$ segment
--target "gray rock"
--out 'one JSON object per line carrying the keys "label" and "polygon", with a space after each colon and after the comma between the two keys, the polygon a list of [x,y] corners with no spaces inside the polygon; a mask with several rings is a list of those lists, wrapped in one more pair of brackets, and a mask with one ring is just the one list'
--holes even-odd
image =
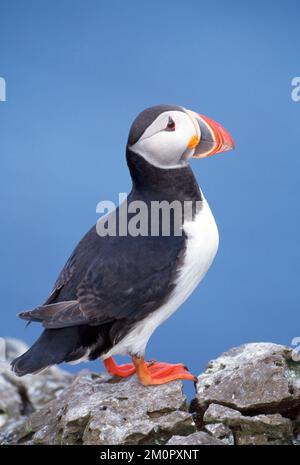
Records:
{"label": "gray rock", "polygon": [[300,364],[293,359],[294,352],[287,347],[269,343],[251,343],[232,349],[210,363],[205,372],[198,377],[197,390],[197,401],[200,408],[205,409],[211,403],[222,404],[244,412],[283,412],[300,406]]}
{"label": "gray rock", "polygon": [[300,433],[298,433],[293,440],[293,445],[300,445]]}
{"label": "gray rock", "polygon": [[207,433],[202,431],[200,431],[187,436],[173,436],[167,443],[167,445],[224,445],[224,442],[223,442]]}
{"label": "gray rock", "polygon": [[207,431],[213,436],[217,439],[221,440],[224,444],[229,445],[234,445],[234,437],[233,433],[231,429],[225,425],[221,423],[212,423],[214,424],[209,424],[205,425],[205,430]]}
{"label": "gray rock", "polygon": [[206,424],[223,423],[230,426],[239,425],[242,415],[239,411],[217,404],[210,404],[204,415],[203,419]]}
{"label": "gray rock", "polygon": [[1,419],[2,417],[1,423],[4,424],[4,418],[8,419],[10,417],[16,417],[21,415],[22,405],[22,401],[21,394],[18,389],[15,385],[9,382],[5,377],[6,371],[4,371],[4,366],[5,365],[1,364],[0,369],[0,405]]}
{"label": "gray rock", "polygon": [[53,366],[38,374],[34,375],[27,375],[21,378],[15,376],[11,371],[8,365],[3,376],[10,384],[16,388],[21,395],[22,399],[22,404],[21,409],[28,408],[33,411],[41,407],[51,400],[58,397],[65,387],[69,385],[73,379],[73,377],[70,373]]}
{"label": "gray rock", "polygon": [[262,445],[267,444],[271,445],[288,444],[292,444],[293,438],[293,431],[292,422],[288,419],[279,414],[271,414],[267,415],[260,415],[252,417],[241,417],[240,422],[240,428],[234,428],[235,434],[236,444],[242,445],[249,444],[254,444]]}
{"label": "gray rock", "polygon": [[135,377],[117,382],[112,383],[110,377],[106,375],[97,375],[84,370],[63,392],[59,398],[48,403],[38,411],[30,416],[18,441],[35,444],[147,444],[164,443],[174,434],[187,435],[195,430],[192,416],[186,410],[186,399],[182,392],[182,382],[178,381],[159,386],[143,387]]}
{"label": "gray rock", "polygon": [[10,369],[9,362],[16,356],[20,355],[20,352],[27,350],[27,346],[20,340],[0,338],[1,345],[0,364],[0,427],[3,426],[10,417],[17,417],[21,415],[22,411],[22,394],[14,382],[10,382]]}
{"label": "gray rock", "polygon": [[13,338],[4,338],[5,361],[9,362],[13,361],[15,358],[21,355],[29,349],[28,345],[24,342],[20,340]]}
{"label": "gray rock", "polygon": [[291,444],[293,439],[293,429],[292,422],[288,419],[279,414],[274,414],[250,416],[242,415],[239,411],[216,404],[211,404],[205,413],[203,418],[207,429],[211,432],[210,424],[216,425],[217,424],[230,428],[235,438],[235,444]]}
{"label": "gray rock", "polygon": [[42,373],[35,375],[27,375],[22,378],[16,377],[12,372],[10,366],[10,361],[28,348],[26,345],[20,341],[12,339],[5,339],[5,351],[6,355],[5,360],[0,362],[0,444],[8,441],[14,437],[20,426],[26,419],[27,416],[51,400],[58,397],[62,390],[71,383],[73,376],[68,372],[61,370],[56,367],[49,368]]}
{"label": "gray rock", "polygon": [[[300,366],[289,348],[273,344],[248,344],[231,350],[212,362],[204,373],[198,377],[196,398],[192,403],[193,415],[188,412],[185,397],[182,392],[182,382],[178,381],[159,386],[144,387],[133,377],[121,380],[104,374],[98,375],[85,370],[75,377],[69,373],[53,367],[37,375],[28,375],[19,379],[10,370],[9,361],[27,348],[22,342],[8,338],[5,349],[6,359],[0,363],[0,444],[95,444],[99,445],[146,444],[191,445],[212,444],[216,445],[247,444],[299,444],[300,404]],[[194,419],[198,428],[197,432]]]}

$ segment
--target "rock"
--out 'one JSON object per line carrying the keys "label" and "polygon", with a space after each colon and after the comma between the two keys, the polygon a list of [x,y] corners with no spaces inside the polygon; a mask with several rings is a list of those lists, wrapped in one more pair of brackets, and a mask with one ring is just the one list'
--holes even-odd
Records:
{"label": "rock", "polygon": [[252,417],[241,417],[240,429],[234,428],[235,432],[236,443],[241,445],[246,444],[292,444],[293,436],[293,431],[292,422],[288,419],[279,414],[271,414],[267,415],[260,415]]}
{"label": "rock", "polygon": [[300,401],[300,365],[293,360],[293,351],[287,347],[269,343],[250,343],[230,350],[211,362],[205,372],[198,377],[197,390],[197,401],[200,408],[205,409],[210,403],[222,404],[243,412],[260,413],[285,412],[299,407]]}
{"label": "rock", "polygon": [[300,413],[300,364],[295,359],[293,351],[287,347],[269,343],[251,343],[230,350],[211,362],[205,372],[198,377],[196,401],[194,403],[194,413],[197,425],[209,432],[219,439],[231,443],[233,437],[236,444],[285,444],[298,443],[295,435],[299,433],[298,420]]}
{"label": "rock", "polygon": [[229,351],[210,363],[207,369],[198,379],[196,397],[188,408],[182,389],[183,385],[180,380],[163,385],[143,387],[134,376],[126,379],[113,378],[106,374],[97,375],[86,369],[75,376],[54,366],[40,374],[18,378],[10,370],[9,361],[27,348],[21,341],[7,339],[5,348],[6,360],[0,363],[0,444],[76,444],[121,445],[142,444],[193,445],[296,444],[300,444],[300,365],[289,348],[275,344],[261,343],[247,344]]}
{"label": "rock", "polygon": [[0,444],[7,441],[14,437],[20,426],[25,421],[27,416],[51,400],[58,397],[60,393],[65,387],[69,385],[73,378],[71,374],[56,367],[49,368],[42,373],[35,375],[28,375],[22,378],[15,376],[10,369],[10,361],[15,357],[27,350],[27,346],[21,341],[13,339],[5,339],[5,360],[0,362]]}
{"label": "rock", "polygon": [[10,363],[13,359],[21,354],[29,348],[21,341],[10,338],[5,339],[6,345],[6,356],[7,360],[0,365],[0,383],[3,379],[11,385],[10,389],[14,388],[18,392],[23,404],[19,409],[20,410],[28,409],[33,411],[39,408],[50,400],[57,397],[62,390],[71,383],[73,377],[70,373],[53,366],[36,375],[27,375],[24,377],[20,378],[14,375],[10,368]]}
{"label": "rock", "polygon": [[17,357],[21,355],[29,349],[28,345],[24,342],[20,340],[13,338],[4,338],[2,340],[4,344],[5,359],[8,363],[12,361]]}
{"label": "rock", "polygon": [[[50,402],[37,412],[32,414],[24,426],[24,436],[19,435],[19,442],[23,442],[23,438],[27,436],[26,441],[32,444],[147,444],[165,443],[174,434],[186,435],[196,430],[191,416],[186,409],[186,399],[182,392],[182,382],[178,381],[159,386],[143,387],[135,377],[117,382],[112,383],[108,375],[96,375],[88,371],[84,371],[74,379],[71,385],[65,389],[58,399]],[[30,430],[30,438],[27,437]]]}
{"label": "rock", "polygon": [[196,432],[191,434],[187,436],[173,436],[167,443],[167,445],[224,445],[224,443],[209,434],[205,432],[201,431],[202,432]]}
{"label": "rock", "polygon": [[239,411],[217,404],[210,404],[204,415],[203,419],[205,424],[222,423],[231,426],[238,425],[242,416],[242,415]]}
{"label": "rock", "polygon": [[31,411],[38,409],[54,398],[57,398],[64,388],[68,386],[73,379],[73,376],[69,373],[54,366],[37,375],[26,375],[25,377],[21,378],[16,377],[8,368],[4,376],[10,383],[10,384],[15,386],[20,394],[22,399],[22,405],[21,410],[28,409]]}
{"label": "rock", "polygon": [[291,420],[286,418],[279,414],[275,414],[251,416],[245,416],[236,410],[216,404],[211,404],[204,415],[204,421],[207,430],[211,431],[210,424],[216,427],[216,423],[226,427],[234,434],[236,444],[291,444],[293,440],[293,428]]}
{"label": "rock", "polygon": [[300,445],[300,433],[298,434],[297,434],[293,440],[293,445]]}
{"label": "rock", "polygon": [[4,371],[3,364],[1,364],[0,371],[0,405],[1,419],[2,417],[1,423],[5,424],[4,417],[7,419],[10,417],[16,417],[21,415],[23,407],[23,403],[21,395],[17,387],[6,379],[6,371]]}
{"label": "rock", "polygon": [[221,423],[217,423],[213,424],[209,424],[205,425],[205,430],[207,431],[213,436],[217,439],[221,440],[224,444],[229,445],[234,445],[234,438],[233,433],[231,429],[225,425]]}

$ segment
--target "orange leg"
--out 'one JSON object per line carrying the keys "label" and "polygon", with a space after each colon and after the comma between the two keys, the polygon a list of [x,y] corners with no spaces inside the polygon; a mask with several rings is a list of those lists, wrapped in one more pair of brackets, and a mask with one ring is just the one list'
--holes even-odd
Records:
{"label": "orange leg", "polygon": [[132,358],[134,366],[135,366],[137,375],[140,381],[144,385],[157,385],[167,383],[174,380],[181,379],[185,379],[195,381],[198,379],[189,372],[183,364],[171,364],[159,362],[156,362],[150,365],[146,364],[143,357],[139,357],[133,356]]}
{"label": "orange leg", "polygon": [[105,367],[109,374],[113,375],[114,376],[124,377],[128,377],[134,374],[136,370],[135,366],[131,363],[120,365],[118,365],[111,356],[103,361]]}
{"label": "orange leg", "polygon": [[[133,363],[129,363],[120,365],[117,364],[112,357],[103,360],[104,365],[109,374],[113,376],[126,377],[132,376],[136,371],[136,367]],[[158,362],[152,360],[148,362],[145,362],[146,367],[149,367]]]}

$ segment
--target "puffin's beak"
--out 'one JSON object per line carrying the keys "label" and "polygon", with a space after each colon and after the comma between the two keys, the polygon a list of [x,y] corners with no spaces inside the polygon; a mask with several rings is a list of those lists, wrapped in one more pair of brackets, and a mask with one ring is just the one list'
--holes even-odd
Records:
{"label": "puffin's beak", "polygon": [[194,148],[195,150],[193,158],[203,158],[222,152],[228,151],[234,149],[235,145],[230,135],[224,127],[211,119],[203,115],[200,115],[192,111],[186,110],[189,115],[192,119],[195,126],[196,133],[190,140],[188,144],[188,148]]}

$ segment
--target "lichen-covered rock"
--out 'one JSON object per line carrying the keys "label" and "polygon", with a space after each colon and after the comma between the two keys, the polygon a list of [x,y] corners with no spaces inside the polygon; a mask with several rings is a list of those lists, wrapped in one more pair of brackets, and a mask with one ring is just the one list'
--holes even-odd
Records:
{"label": "lichen-covered rock", "polygon": [[[26,442],[33,444],[148,444],[163,443],[173,435],[178,434],[186,435],[196,430],[191,416],[186,409],[186,399],[182,392],[182,382],[178,381],[159,386],[143,387],[135,377],[117,382],[112,383],[108,375],[97,375],[84,370],[64,391],[58,400],[52,401],[31,416],[24,426],[24,437],[27,436]],[[18,442],[22,442],[21,435]]]}
{"label": "lichen-covered rock", "polygon": [[300,365],[292,349],[287,347],[270,343],[250,343],[230,350],[211,362],[203,374],[198,377],[196,398],[193,404],[194,415],[199,428],[204,429],[217,438],[229,444],[234,440],[234,444],[296,444],[299,432],[300,404]]}
{"label": "lichen-covered rock", "polygon": [[202,431],[198,432],[196,432],[191,434],[187,436],[173,436],[167,443],[167,445],[224,445],[224,443],[218,439],[207,433]]}
{"label": "lichen-covered rock", "polygon": [[261,414],[253,417],[241,417],[240,428],[235,428],[235,433],[236,443],[241,445],[246,444],[292,444],[293,436],[293,431],[292,422],[288,419],[279,414],[273,414],[265,415]]}
{"label": "lichen-covered rock", "polygon": [[188,409],[182,389],[182,382],[178,381],[159,386],[143,387],[134,376],[127,379],[113,378],[106,374],[97,375],[85,369],[76,376],[54,367],[42,373],[18,378],[10,370],[9,361],[25,350],[26,346],[20,341],[9,339],[6,344],[6,361],[0,363],[0,444],[91,444],[104,445],[149,444],[188,445],[300,444],[300,365],[290,348],[274,344],[262,343],[248,344],[227,352],[209,364],[207,369],[198,379],[196,397]]}
{"label": "lichen-covered rock", "polygon": [[211,404],[205,413],[203,418],[207,429],[211,431],[210,426],[219,424],[228,428],[233,434],[236,444],[292,444],[293,438],[293,428],[291,420],[279,414],[262,414],[254,416],[245,416],[239,411],[216,404]]}
{"label": "lichen-covered rock", "polygon": [[56,367],[49,368],[42,373],[35,375],[28,375],[20,379],[12,373],[10,366],[10,361],[25,351],[27,347],[23,342],[13,339],[5,339],[5,360],[0,361],[0,444],[11,441],[15,438],[19,429],[29,415],[51,400],[58,397],[64,388],[68,386],[73,378],[71,374]]}
{"label": "lichen-covered rock", "polygon": [[244,412],[283,412],[300,406],[300,367],[299,362],[294,361],[294,354],[292,350],[284,346],[268,343],[251,343],[230,350],[211,362],[205,372],[199,376],[197,386],[197,399],[199,407],[206,409],[210,403],[222,404]]}

